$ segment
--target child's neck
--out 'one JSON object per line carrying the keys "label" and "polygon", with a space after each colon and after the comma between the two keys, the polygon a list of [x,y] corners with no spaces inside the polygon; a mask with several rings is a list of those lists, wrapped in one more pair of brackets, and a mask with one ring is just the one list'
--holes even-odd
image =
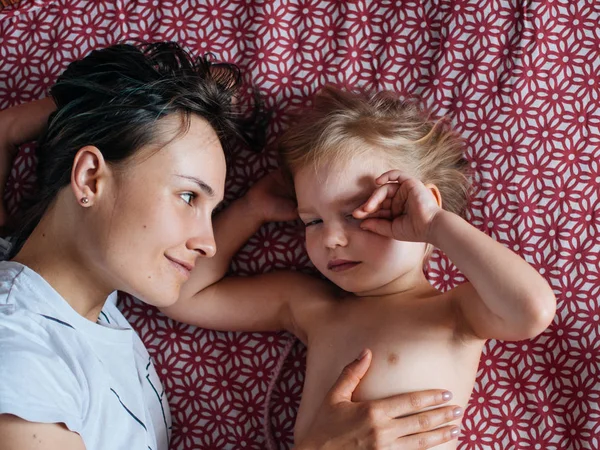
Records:
{"label": "child's neck", "polygon": [[427,280],[423,271],[419,266],[411,271],[403,274],[393,280],[389,283],[371,290],[353,293],[358,297],[379,297],[396,295],[419,291],[432,288],[430,284]]}

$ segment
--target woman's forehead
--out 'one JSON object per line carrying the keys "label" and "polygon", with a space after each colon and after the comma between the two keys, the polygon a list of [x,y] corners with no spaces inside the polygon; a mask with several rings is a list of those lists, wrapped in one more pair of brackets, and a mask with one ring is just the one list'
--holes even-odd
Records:
{"label": "woman's forehead", "polygon": [[[145,174],[156,179],[172,179],[173,175],[182,175],[189,178],[196,178],[202,180],[213,188],[217,194],[221,195],[223,188],[226,168],[225,157],[220,141],[215,131],[205,120],[192,116],[188,127],[177,134],[176,130],[172,128],[168,131],[173,133],[167,143],[163,145],[150,145],[148,149],[142,149],[139,160],[132,165],[130,174],[137,173],[141,176]],[[166,125],[172,127],[173,123]],[[146,155],[142,154],[147,151]]]}

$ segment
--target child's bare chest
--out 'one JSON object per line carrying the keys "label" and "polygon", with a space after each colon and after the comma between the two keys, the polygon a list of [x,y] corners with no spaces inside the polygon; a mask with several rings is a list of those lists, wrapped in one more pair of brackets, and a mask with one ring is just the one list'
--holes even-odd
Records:
{"label": "child's bare chest", "polygon": [[309,339],[307,370],[302,400],[295,431],[301,435],[304,423],[310,421],[325,396],[345,366],[357,357],[364,348],[372,349],[373,357],[371,367],[352,397],[356,401],[377,399],[401,393],[434,388],[449,389],[455,394],[455,401],[465,407],[471,392],[482,345],[478,343],[465,345],[457,341],[455,320],[451,305],[446,301],[436,300],[409,304],[402,308],[392,308],[385,305],[373,305],[369,308],[351,307],[341,310],[339,316],[314,332]]}

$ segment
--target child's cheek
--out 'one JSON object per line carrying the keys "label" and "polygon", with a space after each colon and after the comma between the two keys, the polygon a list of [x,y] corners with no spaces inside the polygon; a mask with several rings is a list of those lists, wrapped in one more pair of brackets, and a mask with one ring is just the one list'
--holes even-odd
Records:
{"label": "child's cheek", "polygon": [[319,255],[323,254],[319,250],[319,240],[316,233],[308,228],[306,231],[305,240],[305,245],[308,256],[312,263],[319,269],[319,262],[320,258]]}

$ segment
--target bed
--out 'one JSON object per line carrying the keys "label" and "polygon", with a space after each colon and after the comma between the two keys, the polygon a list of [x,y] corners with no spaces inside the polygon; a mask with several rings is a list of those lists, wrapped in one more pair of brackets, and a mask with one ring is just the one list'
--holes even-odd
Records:
{"label": "bed", "polygon": [[[600,449],[600,215],[598,195],[600,183],[600,3],[593,0],[493,0],[356,1],[172,0],[58,0],[13,0],[0,2],[0,109],[43,97],[65,65],[96,48],[122,41],[176,40],[194,54],[213,52],[219,59],[237,63],[261,91],[266,105],[273,111],[264,152],[239,149],[229,161],[227,199],[234,199],[277,164],[271,145],[287,124],[290,110],[306,105],[313,94],[325,84],[383,89],[418,95],[439,115],[448,115],[466,140],[466,155],[475,173],[474,190],[467,217],[473,224],[524,257],[550,282],[558,298],[558,312],[551,327],[535,340],[512,343],[488,342],[481,360],[476,385],[462,425],[459,449]],[[306,349],[287,333],[225,333],[203,330],[170,321],[155,309],[122,294],[120,306],[147,345],[169,397],[173,418],[171,449],[263,449],[270,438],[276,448],[291,449],[295,414],[301,397]],[[304,251],[302,232],[296,224],[269,224],[260,229],[233,261],[231,273],[252,274],[280,268],[311,269]],[[5,199],[14,214],[24,198],[33,194],[34,152],[32,146],[23,147],[14,164]],[[427,272],[432,284],[444,290],[462,281],[462,277],[443,255],[435,254]]]}

